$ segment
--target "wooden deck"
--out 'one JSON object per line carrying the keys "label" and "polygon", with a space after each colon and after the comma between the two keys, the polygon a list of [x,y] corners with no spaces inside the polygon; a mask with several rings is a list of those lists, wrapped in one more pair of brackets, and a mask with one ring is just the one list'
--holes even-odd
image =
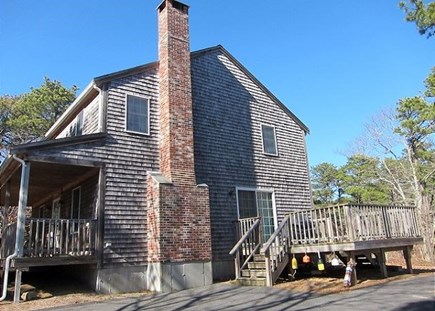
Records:
{"label": "wooden deck", "polygon": [[[96,230],[96,220],[82,219],[43,219],[32,218],[26,219],[24,231],[24,241],[23,254],[13,259],[12,268],[25,268],[37,266],[70,265],[73,264],[92,264],[97,263],[95,242]],[[3,233],[1,241],[1,261],[5,260],[9,255],[13,254],[15,249],[16,223],[7,226]]]}
{"label": "wooden deck", "polygon": [[285,217],[268,241],[261,241],[261,226],[258,219],[246,219],[239,222],[240,239],[230,253],[235,256],[236,278],[242,278],[242,271],[255,256],[264,255],[266,283],[269,287],[274,283],[289,261],[289,256],[293,254],[342,252],[352,259],[359,254],[375,254],[379,261],[382,274],[387,275],[385,263],[385,252],[395,250],[402,250],[407,264],[408,271],[412,273],[411,256],[411,250],[414,245],[422,242],[416,215],[415,208],[409,207],[370,205],[340,205],[292,212]]}
{"label": "wooden deck", "polygon": [[386,248],[398,248],[416,244],[422,241],[417,223],[417,219],[414,207],[381,206],[377,205],[337,205],[339,206],[326,207],[303,211],[291,212],[284,220],[288,225],[288,232],[283,233],[290,242],[290,249],[291,253],[343,251],[353,251]]}

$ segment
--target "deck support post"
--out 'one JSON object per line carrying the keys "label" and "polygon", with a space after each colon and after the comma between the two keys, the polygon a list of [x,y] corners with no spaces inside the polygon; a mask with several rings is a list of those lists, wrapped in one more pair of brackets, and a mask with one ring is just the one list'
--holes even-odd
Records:
{"label": "deck support post", "polygon": [[379,262],[381,273],[383,278],[387,278],[388,276],[388,274],[386,264],[386,258],[384,249],[381,248],[379,251]]}
{"label": "deck support post", "polygon": [[406,265],[406,269],[407,273],[412,274],[413,274],[413,270],[412,266],[411,257],[412,246],[405,246],[403,250],[403,254],[405,261]]}
{"label": "deck support post", "polygon": [[22,271],[21,269],[16,269],[15,276],[15,280],[14,297],[14,303],[18,304],[20,300],[21,285]]}
{"label": "deck support post", "polygon": [[356,262],[355,253],[353,252],[349,252],[349,261],[352,260],[354,264],[352,271],[351,282],[351,286],[353,286],[357,284],[357,279],[356,266]]}

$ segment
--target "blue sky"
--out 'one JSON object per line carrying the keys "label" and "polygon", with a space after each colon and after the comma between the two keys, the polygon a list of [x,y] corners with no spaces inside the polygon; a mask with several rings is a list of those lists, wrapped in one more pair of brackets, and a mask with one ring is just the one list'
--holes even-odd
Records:
{"label": "blue sky", "polygon": [[[398,99],[418,94],[424,87],[423,82],[435,62],[435,38],[428,39],[419,35],[414,24],[405,22],[403,13],[398,6],[398,0],[333,0],[329,1],[291,0],[284,1],[248,0],[184,0],[190,7],[191,50],[197,50],[221,44],[261,81],[309,127],[311,132],[307,139],[310,167],[325,161],[340,165],[347,161],[342,153],[352,141],[363,133],[365,124],[374,115],[385,107],[394,106]],[[161,0],[65,0],[61,1],[41,0],[0,0],[0,95],[23,93],[41,85],[44,76],[60,81],[67,86],[77,85],[81,90],[95,77],[157,60],[157,21],[156,8]]]}

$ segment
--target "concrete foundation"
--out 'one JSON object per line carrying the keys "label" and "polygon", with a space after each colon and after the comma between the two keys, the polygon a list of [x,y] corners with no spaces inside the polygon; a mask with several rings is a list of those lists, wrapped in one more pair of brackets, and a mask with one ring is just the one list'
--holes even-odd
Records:
{"label": "concrete foundation", "polygon": [[235,267],[234,260],[228,260],[224,261],[223,260],[219,261],[213,261],[213,268],[212,266],[213,274],[213,280],[216,281],[224,281],[231,280],[235,278]]}
{"label": "concrete foundation", "polygon": [[147,276],[148,289],[153,291],[162,292],[169,292],[204,286],[211,285],[213,281],[212,266],[212,262],[185,262],[181,263],[167,262],[165,263],[151,263],[148,265]]}
{"label": "concrete foundation", "polygon": [[147,266],[127,266],[125,267],[110,267],[98,270],[96,278],[96,292],[107,294],[114,293],[137,292],[148,290],[147,275]]}

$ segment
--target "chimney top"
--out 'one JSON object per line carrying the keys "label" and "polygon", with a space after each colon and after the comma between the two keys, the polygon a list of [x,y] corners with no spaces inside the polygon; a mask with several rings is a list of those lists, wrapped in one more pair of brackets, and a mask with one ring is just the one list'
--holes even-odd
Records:
{"label": "chimney top", "polygon": [[157,8],[160,13],[166,6],[167,2],[170,2],[174,8],[178,9],[178,10],[182,11],[187,14],[188,12],[189,6],[178,1],[174,0],[163,0],[159,6]]}

